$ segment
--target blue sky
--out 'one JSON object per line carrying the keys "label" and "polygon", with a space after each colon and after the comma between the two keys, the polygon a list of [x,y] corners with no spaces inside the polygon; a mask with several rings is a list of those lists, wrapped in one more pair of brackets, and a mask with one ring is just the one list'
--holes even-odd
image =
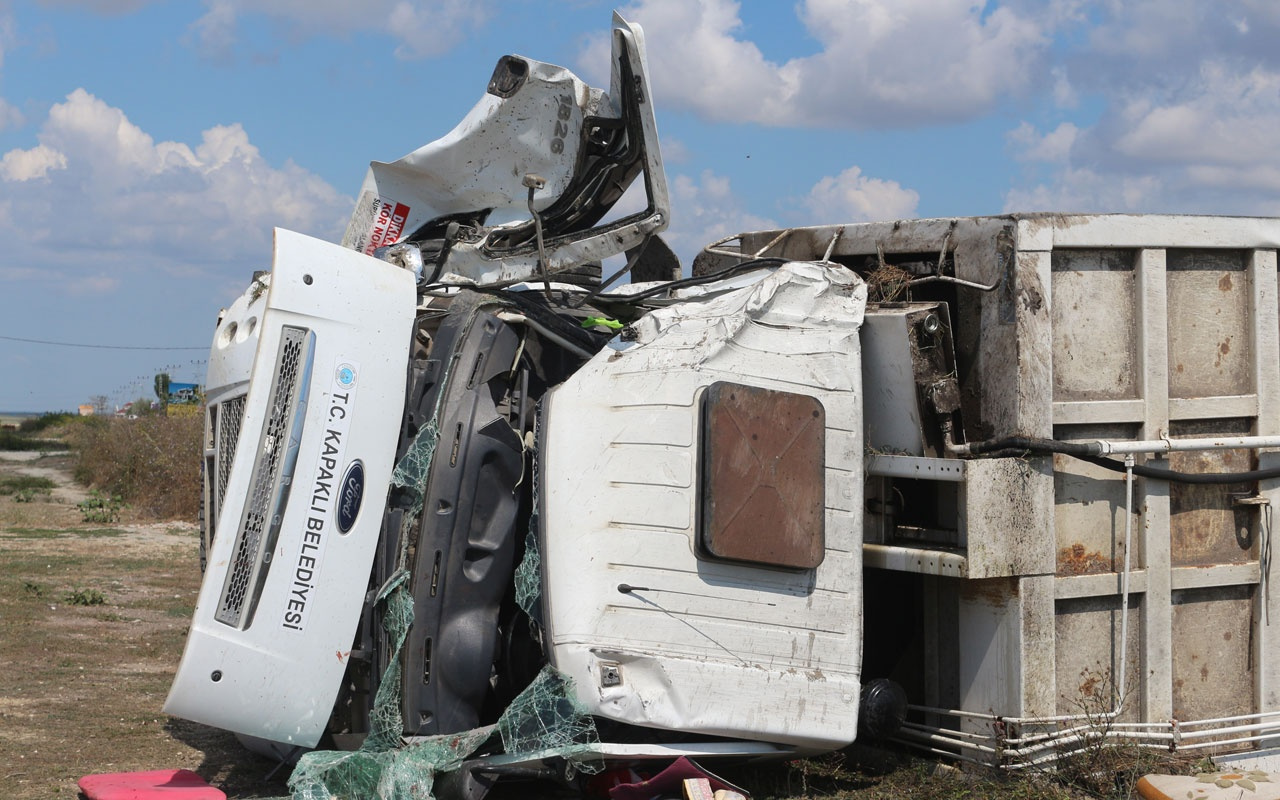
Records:
{"label": "blue sky", "polygon": [[[199,380],[217,311],[233,299],[253,271],[268,267],[273,226],[338,240],[370,160],[392,160],[449,131],[481,96],[497,58],[509,52],[568,66],[593,85],[607,86],[607,38],[612,4],[587,0],[254,0],[56,0],[7,4],[0,4],[0,410],[70,409],[98,394],[119,402],[150,393],[153,373],[168,369],[176,381]],[[706,242],[742,230],[798,224],[1029,211],[1280,214],[1280,4],[1270,0],[800,0],[795,3],[643,0],[619,8],[646,30],[654,96],[674,206],[669,240],[686,261]]]}

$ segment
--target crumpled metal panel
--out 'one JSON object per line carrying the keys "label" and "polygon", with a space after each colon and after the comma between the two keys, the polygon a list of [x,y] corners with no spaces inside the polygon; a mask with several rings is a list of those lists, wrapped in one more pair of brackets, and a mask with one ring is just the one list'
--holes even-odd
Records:
{"label": "crumpled metal panel", "polygon": [[[861,661],[862,591],[863,438],[858,416],[862,396],[859,336],[867,290],[856,274],[831,264],[792,263],[740,277],[740,288],[683,295],[678,302],[647,314],[544,398],[539,448],[540,528],[547,647],[552,664],[576,680],[578,696],[595,716],[653,728],[826,749],[846,745],[856,734]],[[790,570],[710,557],[699,546],[702,397],[722,380],[815,397],[825,409],[823,487],[825,555],[816,569]]]}
{"label": "crumpled metal panel", "polygon": [[[501,59],[487,92],[452,132],[391,163],[372,162],[341,244],[372,256],[382,247],[419,237],[419,229],[431,224],[443,231],[451,219],[462,226],[447,244],[435,234],[425,237],[440,246],[437,280],[444,283],[500,286],[519,282],[539,274],[565,271],[624,252],[666,228],[669,221],[669,202],[654,116],[642,29],[614,15],[609,92],[588,86],[565,68],[515,55]],[[607,224],[598,222],[642,170],[648,206]],[[563,230],[547,229],[543,248],[524,235],[514,244],[508,239],[532,223],[531,209],[553,218],[568,205],[573,210]],[[623,133],[611,147],[599,152],[598,145],[606,132]]]}
{"label": "crumpled metal panel", "polygon": [[797,569],[813,569],[822,563],[825,548],[824,523],[825,414],[821,401],[815,397],[725,382],[711,385],[704,394],[702,453],[702,524],[698,542],[709,554],[719,558]]}

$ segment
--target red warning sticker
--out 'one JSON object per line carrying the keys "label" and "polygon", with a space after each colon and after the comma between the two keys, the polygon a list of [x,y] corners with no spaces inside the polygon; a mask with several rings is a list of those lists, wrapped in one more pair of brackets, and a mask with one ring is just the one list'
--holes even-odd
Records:
{"label": "red warning sticker", "polygon": [[376,248],[396,243],[403,233],[410,209],[407,205],[387,198],[379,197],[372,192],[366,191],[361,196],[343,239],[343,245],[370,256]]}

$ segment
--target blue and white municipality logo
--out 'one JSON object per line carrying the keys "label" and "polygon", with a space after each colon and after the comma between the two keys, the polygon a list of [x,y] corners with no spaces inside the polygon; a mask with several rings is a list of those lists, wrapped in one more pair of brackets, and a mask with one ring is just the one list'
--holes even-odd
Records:
{"label": "blue and white municipality logo", "polygon": [[352,364],[343,363],[338,366],[335,375],[335,379],[340,388],[349,389],[355,386],[357,379],[357,373],[355,368]]}

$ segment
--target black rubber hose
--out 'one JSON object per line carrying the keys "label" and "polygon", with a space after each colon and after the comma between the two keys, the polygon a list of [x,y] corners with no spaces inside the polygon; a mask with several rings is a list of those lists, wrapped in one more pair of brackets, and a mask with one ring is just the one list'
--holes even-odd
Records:
{"label": "black rubber hose", "polygon": [[[1234,473],[1188,473],[1142,465],[1134,465],[1133,470],[1135,475],[1145,478],[1186,484],[1217,485],[1250,482],[1276,478],[1280,478],[1280,467]],[[1112,471],[1125,472],[1125,465],[1112,459],[1100,457],[1075,456],[1080,459]]]}
{"label": "black rubber hose", "polygon": [[755,269],[779,266],[788,262],[787,258],[765,257],[734,264],[713,273],[663,283],[658,286],[632,294],[600,294],[595,298],[608,302],[630,303],[663,294],[682,287],[708,283],[723,279],[739,273]]}
{"label": "black rubber hose", "polygon": [[[1126,471],[1125,464],[1101,455],[1102,446],[1095,442],[1069,442],[1031,437],[1008,437],[968,444],[969,454],[990,457],[1013,457],[1030,453],[1055,453],[1070,456],[1109,470],[1122,473]],[[1185,484],[1218,485],[1249,482],[1280,478],[1280,467],[1234,473],[1189,473],[1135,464],[1132,472],[1139,477]]]}
{"label": "black rubber hose", "polygon": [[1102,452],[1101,446],[1095,442],[1068,442],[1057,440],[1032,437],[1013,436],[971,443],[966,446],[970,455],[988,455],[1009,451],[1018,452],[1057,453],[1079,457],[1101,456]]}

